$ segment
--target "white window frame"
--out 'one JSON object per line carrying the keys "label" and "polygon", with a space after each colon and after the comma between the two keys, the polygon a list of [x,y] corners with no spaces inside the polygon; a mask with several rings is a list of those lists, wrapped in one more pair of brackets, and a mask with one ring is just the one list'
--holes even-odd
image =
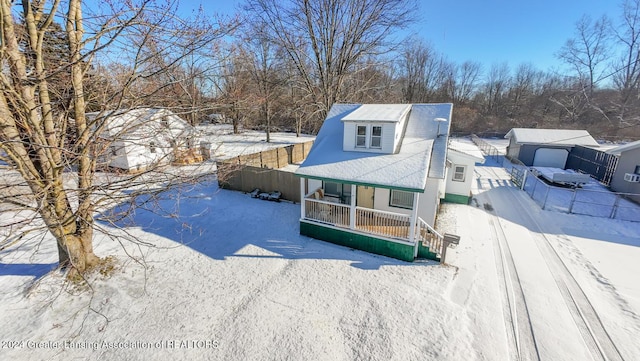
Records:
{"label": "white window frame", "polygon": [[[356,125],[356,136],[355,147],[358,148],[367,148],[368,145],[367,142],[368,127],[365,125]],[[359,130],[364,127],[364,134],[359,134]],[[359,140],[360,140],[364,141],[362,145],[359,144]]]}
{"label": "white window frame", "polygon": [[[382,126],[380,125],[372,125],[371,127],[370,144],[370,148],[381,149],[382,147]],[[378,127],[380,131],[380,135],[374,135],[376,127],[377,129]],[[374,139],[378,139],[378,145],[376,146],[372,145],[374,144]]]}
{"label": "white window frame", "polygon": [[[355,124],[355,148],[368,149],[382,149],[383,131],[383,126],[374,124]],[[374,135],[374,130],[379,129],[379,135]],[[377,141],[378,145],[372,145]],[[363,134],[358,133],[363,130]]]}
{"label": "white window frame", "polygon": [[[389,199],[389,206],[391,207],[407,209],[413,209],[413,203],[414,197],[412,192],[403,191],[399,190],[391,189]],[[408,203],[402,203],[398,201],[404,200]],[[394,193],[398,193],[397,195]]]}
{"label": "white window frame", "polygon": [[[464,182],[466,177],[466,166],[464,165],[454,165],[453,168],[453,173],[452,180],[455,181],[460,182]],[[462,168],[462,172],[458,172],[458,168]]]}

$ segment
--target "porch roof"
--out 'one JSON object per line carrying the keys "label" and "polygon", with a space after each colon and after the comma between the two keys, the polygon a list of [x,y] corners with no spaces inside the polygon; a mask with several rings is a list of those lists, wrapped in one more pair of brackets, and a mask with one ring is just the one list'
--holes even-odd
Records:
{"label": "porch roof", "polygon": [[[359,184],[421,192],[425,190],[427,178],[444,178],[448,133],[451,116],[452,104],[412,104],[411,110],[399,151],[394,154],[389,154],[343,151],[344,126],[341,120],[359,108],[360,104],[334,104],[322,126],[314,144],[307,158],[295,173],[301,177],[330,180],[344,183]],[[438,137],[438,123],[435,118],[445,118],[440,123],[440,132],[443,136]]]}

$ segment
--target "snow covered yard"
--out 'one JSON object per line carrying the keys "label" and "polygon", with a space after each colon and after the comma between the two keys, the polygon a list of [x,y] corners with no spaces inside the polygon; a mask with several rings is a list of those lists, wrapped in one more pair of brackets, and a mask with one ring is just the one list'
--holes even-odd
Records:
{"label": "snow covered yard", "polygon": [[[298,235],[299,205],[254,200],[242,193],[220,190],[211,183],[180,192],[170,192],[159,204],[175,216],[167,218],[145,211],[136,212],[134,219],[139,226],[126,230],[146,244],[125,243],[126,250],[135,258],[128,258],[118,243],[105,236],[97,236],[96,250],[99,255],[118,255],[118,268],[93,278],[90,287],[67,286],[61,290],[62,276],[54,271],[33,284],[34,276],[40,276],[57,261],[52,241],[35,239],[18,248],[3,250],[0,256],[0,301],[2,305],[0,339],[3,343],[3,359],[57,359],[70,358],[120,360],[143,359],[344,360],[367,359],[389,360],[398,359],[477,359],[478,355],[468,315],[460,305],[450,300],[448,291],[456,272],[456,267],[441,267],[432,262],[407,263],[344,248]],[[36,257],[31,254],[36,246],[38,250]]]}

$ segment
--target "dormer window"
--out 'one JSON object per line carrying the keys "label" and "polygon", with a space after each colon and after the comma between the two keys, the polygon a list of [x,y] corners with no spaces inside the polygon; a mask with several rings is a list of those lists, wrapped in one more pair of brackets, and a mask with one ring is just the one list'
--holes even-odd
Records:
{"label": "dormer window", "polygon": [[411,110],[411,104],[365,104],[352,111],[340,119],[344,123],[343,151],[351,151],[377,153],[392,154],[399,149],[402,138],[402,134],[405,128],[405,124],[408,120]]}
{"label": "dormer window", "polygon": [[355,148],[368,148],[381,149],[382,141],[382,126],[360,125],[356,125],[356,139]]}

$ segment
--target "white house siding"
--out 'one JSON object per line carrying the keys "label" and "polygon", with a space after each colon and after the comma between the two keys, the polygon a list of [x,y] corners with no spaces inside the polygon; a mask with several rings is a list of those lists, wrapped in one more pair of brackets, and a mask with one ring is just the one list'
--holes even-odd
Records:
{"label": "white house siding", "polygon": [[[128,160],[126,154],[126,150],[124,142],[120,141],[116,141],[111,143],[110,147],[107,151],[106,159],[109,159],[108,165],[112,167],[123,169],[129,169],[129,165]],[[115,150],[115,154],[113,153]]]}
{"label": "white house siding", "polygon": [[390,212],[400,213],[402,214],[411,215],[411,210],[409,209],[395,207],[389,206],[390,194],[390,190],[385,188],[375,188],[374,197],[374,209],[379,210]]}
{"label": "white house siding", "polygon": [[314,191],[319,188],[322,188],[323,182],[320,180],[312,179],[308,179],[308,192],[310,192]]}
{"label": "white house siding", "polygon": [[343,148],[344,151],[352,151],[355,149],[356,131],[356,127],[355,123],[349,122],[345,122],[344,125]]}
{"label": "white house siding", "polygon": [[[345,151],[374,152],[375,153],[385,153],[390,154],[394,152],[394,138],[396,135],[396,123],[392,123],[358,122],[359,123],[351,122],[345,122],[344,126],[343,149]],[[381,148],[364,148],[360,147],[356,148],[356,125],[363,125],[367,126],[367,145],[370,143],[372,130],[372,126],[382,126],[382,131]]]}
{"label": "white house siding", "polygon": [[[127,169],[131,170],[144,169],[157,162],[166,162],[171,161],[171,156],[172,148],[169,143],[158,137],[143,139],[135,141],[126,141],[125,149],[126,155]],[[151,153],[151,142],[154,142],[155,153]]]}
{"label": "white house siding", "polygon": [[[439,187],[442,182],[438,179],[427,178],[427,185],[424,193],[419,194],[418,209],[418,216],[431,225],[434,225],[435,217],[439,203]],[[410,215],[413,210],[389,206],[390,190],[385,188],[376,188],[374,195],[374,208],[378,210],[398,213]]]}
{"label": "white house siding", "polygon": [[[473,180],[475,162],[467,157],[458,156],[453,152],[449,152],[448,157],[452,164],[447,173],[446,184],[446,193],[465,196],[469,196]],[[464,181],[453,181],[456,166],[465,166]]]}
{"label": "white house siding", "polygon": [[420,194],[419,201],[419,207],[418,211],[419,217],[432,226],[434,226],[436,216],[437,212],[440,202],[440,186],[442,183],[442,179],[431,178],[427,178],[427,183],[424,194]]}
{"label": "white house siding", "polygon": [[[105,156],[109,166],[133,171],[144,169],[157,162],[168,162],[173,160],[173,149],[185,149],[198,143],[196,132],[190,125],[176,115],[166,109],[138,108],[109,115],[107,126],[102,135],[106,141],[112,140],[111,148]],[[89,116],[98,116],[98,113],[88,113]],[[152,141],[155,153],[151,152]],[[113,149],[117,150],[116,155],[112,153]]]}
{"label": "white house siding", "polygon": [[396,127],[397,123],[385,123],[383,124],[372,124],[374,125],[378,125],[382,126],[382,130],[381,151],[389,154],[394,152],[394,140],[396,133]]}
{"label": "white house siding", "polygon": [[[615,192],[633,193],[640,194],[640,183],[635,183],[624,181],[624,177],[625,173],[634,173],[636,166],[640,166],[640,148],[636,148],[624,152],[620,154],[617,167],[611,181],[610,186]],[[631,197],[635,202],[640,202],[640,196],[633,196]]]}

